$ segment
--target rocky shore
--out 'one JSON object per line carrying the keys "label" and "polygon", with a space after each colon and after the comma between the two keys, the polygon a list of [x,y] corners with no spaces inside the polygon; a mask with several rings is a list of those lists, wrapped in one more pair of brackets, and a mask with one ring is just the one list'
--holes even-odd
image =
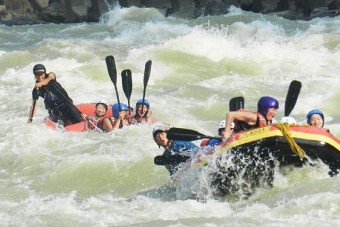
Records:
{"label": "rocky shore", "polygon": [[291,20],[309,20],[316,17],[335,16],[340,15],[340,0],[117,0],[23,0],[0,0],[0,23],[7,25],[18,25],[44,23],[67,23],[90,22],[97,22],[102,14],[109,11],[110,9],[118,4],[122,7],[150,7],[158,9],[166,16],[171,15],[184,18],[196,18],[202,16],[227,14],[230,6],[238,7],[246,11],[250,11],[265,14],[275,14]]}

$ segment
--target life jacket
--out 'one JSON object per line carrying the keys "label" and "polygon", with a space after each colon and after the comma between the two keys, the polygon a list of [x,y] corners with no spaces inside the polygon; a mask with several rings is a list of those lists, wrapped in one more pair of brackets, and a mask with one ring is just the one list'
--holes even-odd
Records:
{"label": "life jacket", "polygon": [[[235,124],[233,132],[236,133],[241,131],[245,131],[250,129],[264,127],[268,125],[267,122],[267,121],[263,115],[261,113],[257,112],[251,112],[257,115],[257,119],[255,124],[254,125],[250,125],[247,123],[243,121],[239,121],[235,120],[234,122]],[[244,109],[240,109],[239,111],[248,112],[250,112]]]}

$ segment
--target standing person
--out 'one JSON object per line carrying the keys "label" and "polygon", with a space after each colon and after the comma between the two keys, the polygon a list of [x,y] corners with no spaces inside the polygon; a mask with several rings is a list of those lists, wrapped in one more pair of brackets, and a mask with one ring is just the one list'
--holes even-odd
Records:
{"label": "standing person", "polygon": [[28,123],[32,122],[36,107],[39,96],[44,99],[45,107],[48,111],[49,114],[52,121],[56,123],[61,123],[61,122],[65,125],[77,123],[81,122],[82,120],[81,112],[72,104],[73,102],[61,85],[56,81],[56,75],[52,72],[46,74],[46,69],[44,65],[40,64],[36,64],[33,68],[33,73],[35,77],[36,82],[32,92],[33,102],[30,108]]}
{"label": "standing person", "polygon": [[99,128],[99,131],[108,132],[112,131],[113,127],[112,121],[109,117],[105,116],[107,112],[108,108],[107,102],[105,100],[101,100],[95,104],[95,111],[94,115],[87,116],[85,122],[84,126],[84,130],[98,130]]}
{"label": "standing person", "polygon": [[235,123],[234,130],[235,133],[242,131],[248,130],[254,128],[263,127],[272,124],[272,120],[276,115],[277,109],[279,108],[279,104],[277,100],[273,98],[268,96],[264,96],[259,99],[258,104],[258,108],[257,112],[251,112],[243,110],[229,112],[226,117],[226,122],[225,131],[221,134],[227,139],[231,134],[231,125],[233,121]]}
{"label": "standing person", "polygon": [[[167,134],[168,130],[166,127],[162,126],[158,126],[153,129],[152,135],[154,140],[159,147],[163,147],[164,149],[162,156],[167,157],[177,155],[181,160],[185,161],[190,158],[193,157],[194,154],[198,152],[199,148],[198,146],[197,146],[191,142],[186,141],[170,140],[167,138]],[[168,171],[169,171],[171,177],[181,166],[181,163],[177,163],[175,164],[166,164],[165,166]]]}
{"label": "standing person", "polygon": [[131,124],[131,117],[128,112],[129,109],[127,105],[123,103],[120,103],[120,107],[119,108],[119,103],[115,103],[112,107],[112,113],[114,118],[113,129],[123,128],[121,127],[126,126],[127,126]]}
{"label": "standing person", "polygon": [[313,110],[309,111],[306,117],[307,121],[307,125],[308,124],[315,127],[324,129],[325,130],[329,132],[329,130],[325,128],[324,127],[324,115],[322,111],[318,109],[311,109]]}
{"label": "standing person", "polygon": [[150,125],[156,122],[156,121],[152,116],[152,111],[150,108],[150,102],[146,99],[145,98],[143,103],[143,99],[141,99],[136,102],[136,110],[132,123],[134,124],[143,123],[147,123]]}

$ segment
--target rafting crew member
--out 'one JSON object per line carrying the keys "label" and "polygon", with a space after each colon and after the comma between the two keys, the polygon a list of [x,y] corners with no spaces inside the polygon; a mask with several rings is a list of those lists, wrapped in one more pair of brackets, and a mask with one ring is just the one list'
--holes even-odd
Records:
{"label": "rafting crew member", "polygon": [[[218,131],[218,135],[222,137],[220,138],[215,138],[202,140],[201,144],[199,145],[202,147],[211,146],[209,147],[214,147],[221,144],[224,131],[225,131],[225,126],[226,122],[227,121],[223,120],[219,123]],[[231,133],[233,132],[235,124],[232,122],[230,127]]]}
{"label": "rafting crew member", "polygon": [[92,115],[88,116],[84,115],[86,118],[84,125],[84,131],[91,130],[98,130],[104,132],[108,132],[112,131],[113,127],[112,121],[111,121],[110,117],[107,117],[106,115],[108,108],[107,102],[105,100],[101,100],[95,104],[95,111],[94,115]]}
{"label": "rafting crew member", "polygon": [[277,100],[273,98],[268,96],[264,96],[259,99],[258,104],[258,108],[257,112],[252,112],[241,109],[241,110],[229,112],[226,117],[226,123],[225,130],[222,134],[226,140],[231,134],[231,125],[234,121],[235,124],[233,132],[235,133],[255,128],[263,127],[269,125],[273,123],[272,121],[276,115],[279,104]]}
{"label": "rafting crew member", "polygon": [[[158,126],[153,129],[152,135],[154,140],[159,147],[163,147],[164,149],[162,156],[167,157],[172,156],[176,156],[181,162],[185,162],[187,160],[192,157],[198,152],[199,148],[199,147],[194,144],[194,143],[186,141],[170,140],[167,138],[167,134],[168,130],[165,126]],[[177,163],[175,164],[168,164],[164,165],[167,170],[169,171],[171,177],[181,166],[181,163]]]}
{"label": "rafting crew member", "polygon": [[81,112],[72,105],[72,100],[67,93],[60,84],[56,80],[56,75],[52,72],[46,74],[46,69],[44,65],[40,64],[36,64],[33,68],[33,73],[35,77],[35,86],[32,92],[33,102],[30,108],[28,123],[31,123],[33,120],[33,116],[35,112],[37,103],[40,95],[44,100],[46,110],[47,109],[51,119],[53,122],[65,125],[77,123],[81,122],[84,118],[81,116]]}
{"label": "rafting crew member", "polygon": [[112,105],[112,113],[114,118],[113,125],[113,129],[117,129],[122,128],[125,126],[129,126],[130,125],[132,121],[131,118],[132,118],[130,114],[129,116],[129,108],[126,104],[122,103],[116,103]]}
{"label": "rafting crew member", "polygon": [[309,111],[306,117],[307,123],[308,124],[315,127],[322,129],[328,132],[330,132],[329,129],[325,128],[324,127],[324,115],[322,111],[318,109],[311,109],[313,110]]}
{"label": "rafting crew member", "polygon": [[147,123],[150,125],[156,122],[156,121],[152,116],[152,111],[150,107],[150,102],[146,99],[141,99],[136,102],[136,110],[135,114],[132,120],[132,124]]}

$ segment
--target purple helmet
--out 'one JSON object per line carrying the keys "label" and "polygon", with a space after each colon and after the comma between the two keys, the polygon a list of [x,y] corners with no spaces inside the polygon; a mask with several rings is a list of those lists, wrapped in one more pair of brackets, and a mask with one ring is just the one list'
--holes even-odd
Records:
{"label": "purple helmet", "polygon": [[[310,124],[311,124],[310,120],[311,116],[315,114],[319,114],[321,117],[323,121],[324,122],[324,115],[322,111],[318,109],[314,109],[310,111],[309,111],[306,117],[307,119],[307,123]],[[323,124],[324,127],[324,123]]]}
{"label": "purple helmet", "polygon": [[261,97],[258,102],[258,112],[265,116],[267,113],[269,108],[273,108],[277,109],[279,108],[279,104],[277,100],[273,98],[268,96],[263,96],[265,97]]}

